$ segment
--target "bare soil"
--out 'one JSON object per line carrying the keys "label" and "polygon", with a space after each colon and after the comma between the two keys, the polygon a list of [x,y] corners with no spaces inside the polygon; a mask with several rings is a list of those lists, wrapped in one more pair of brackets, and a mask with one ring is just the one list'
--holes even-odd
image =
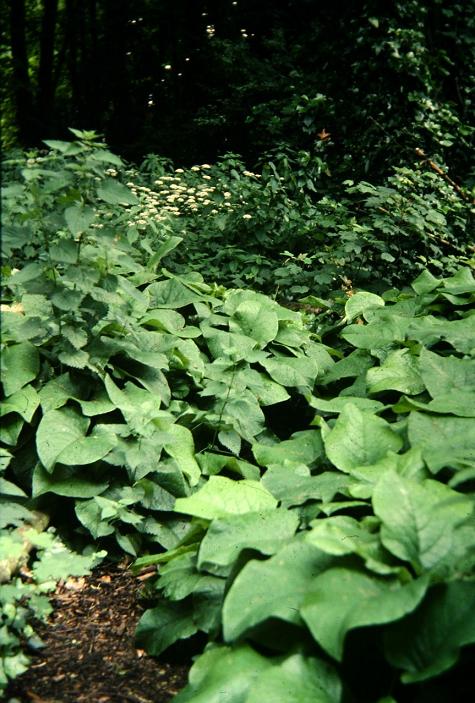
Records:
{"label": "bare soil", "polygon": [[190,662],[162,662],[152,658],[134,646],[135,626],[144,609],[137,598],[140,582],[127,569],[125,565],[109,566],[97,570],[89,577],[71,579],[59,584],[52,601],[54,610],[47,624],[38,623],[36,629],[45,646],[34,655],[30,669],[10,684],[5,700],[14,703],[168,703],[186,683]]}

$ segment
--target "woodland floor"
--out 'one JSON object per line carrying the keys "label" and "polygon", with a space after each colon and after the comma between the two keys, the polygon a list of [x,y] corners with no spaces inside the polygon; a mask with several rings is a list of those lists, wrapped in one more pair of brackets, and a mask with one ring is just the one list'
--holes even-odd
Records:
{"label": "woodland floor", "polygon": [[190,661],[160,662],[134,647],[134,633],[136,624],[143,610],[137,598],[140,582],[123,566],[109,566],[97,570],[89,577],[70,579],[58,586],[53,598],[54,610],[47,625],[39,623],[36,629],[45,646],[33,658],[30,669],[10,684],[5,700],[12,703],[167,703],[186,684]]}

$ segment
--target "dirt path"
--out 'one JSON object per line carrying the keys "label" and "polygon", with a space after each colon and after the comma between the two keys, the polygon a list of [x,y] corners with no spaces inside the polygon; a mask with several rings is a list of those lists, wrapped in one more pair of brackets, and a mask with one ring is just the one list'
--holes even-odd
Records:
{"label": "dirt path", "polygon": [[189,666],[182,664],[160,663],[134,648],[134,630],[142,609],[137,601],[137,580],[122,566],[110,566],[98,570],[90,577],[70,580],[58,587],[53,599],[54,611],[47,626],[39,624],[37,631],[46,646],[33,658],[30,669],[10,685],[5,700],[17,703],[166,703],[185,685]]}

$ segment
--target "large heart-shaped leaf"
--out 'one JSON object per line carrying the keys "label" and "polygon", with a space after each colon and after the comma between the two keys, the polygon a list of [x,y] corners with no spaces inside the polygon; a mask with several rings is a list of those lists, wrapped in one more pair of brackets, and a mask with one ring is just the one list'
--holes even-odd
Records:
{"label": "large heart-shaped leaf", "polygon": [[354,628],[391,622],[399,619],[415,609],[425,594],[428,581],[426,577],[415,580],[402,587],[398,579],[388,578],[380,578],[357,570],[344,567],[333,567],[316,576],[312,583],[311,591],[300,610],[303,618],[309,627],[314,637],[324,650],[337,660],[342,660],[344,642],[347,632]]}
{"label": "large heart-shaped leaf", "polygon": [[336,422],[334,427],[326,436],[324,440],[325,448],[328,457],[336,467],[343,471],[349,472],[357,466],[373,464],[384,457],[390,451],[398,451],[403,445],[403,439],[392,430],[389,424],[385,420],[366,411],[362,411],[354,405],[348,404],[343,409]]}
{"label": "large heart-shaped leaf", "polygon": [[269,509],[277,506],[277,501],[260,482],[251,480],[236,481],[220,476],[211,476],[203,487],[191,496],[177,499],[174,511],[210,520],[217,518]]}

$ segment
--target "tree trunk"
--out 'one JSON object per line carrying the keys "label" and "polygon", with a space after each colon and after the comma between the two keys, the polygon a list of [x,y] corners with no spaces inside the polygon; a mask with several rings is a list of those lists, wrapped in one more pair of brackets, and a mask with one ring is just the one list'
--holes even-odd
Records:
{"label": "tree trunk", "polygon": [[38,136],[33,113],[33,102],[29,72],[26,39],[26,17],[24,0],[13,0],[10,4],[10,31],[12,58],[13,80],[13,91],[16,113],[16,120],[18,128],[18,136],[20,143],[24,146],[30,146],[35,144]]}
{"label": "tree trunk", "polygon": [[54,77],[53,73],[54,65],[54,56],[55,38],[58,4],[58,0],[43,0],[43,10],[40,40],[40,53],[38,79],[38,92],[37,96],[38,116],[42,132],[47,137],[52,125],[54,97]]}

